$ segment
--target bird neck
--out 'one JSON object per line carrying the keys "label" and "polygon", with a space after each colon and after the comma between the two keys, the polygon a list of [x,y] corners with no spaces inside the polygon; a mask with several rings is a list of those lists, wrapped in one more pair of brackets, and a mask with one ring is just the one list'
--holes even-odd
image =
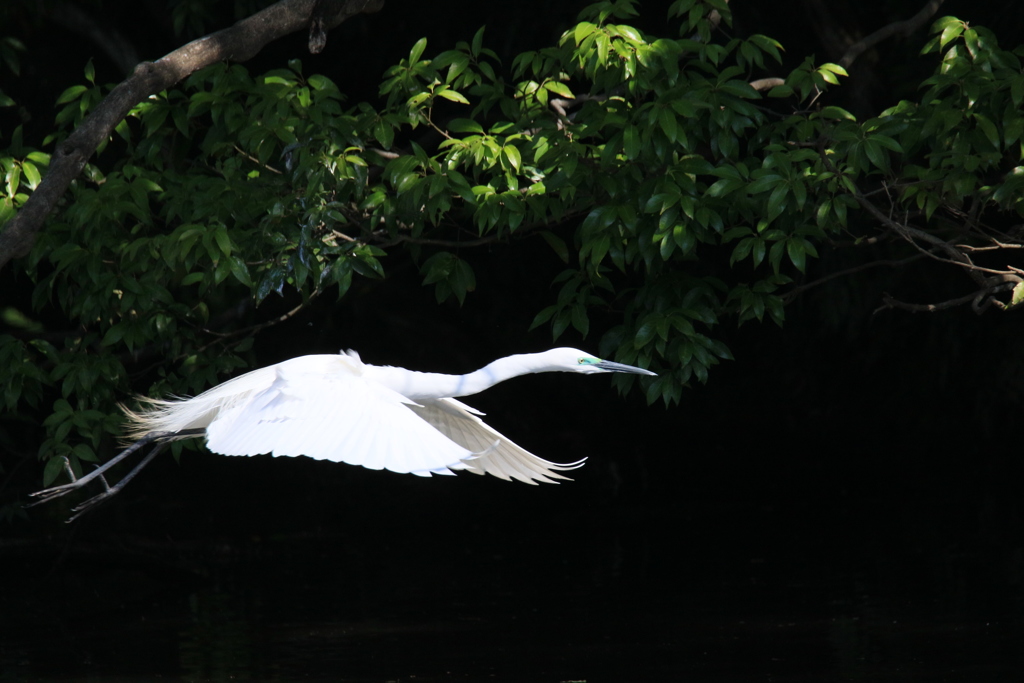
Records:
{"label": "bird neck", "polygon": [[520,354],[498,359],[476,371],[463,375],[454,375],[411,371],[400,368],[367,366],[366,370],[373,373],[373,379],[407,397],[414,400],[419,399],[459,397],[476,394],[508,379],[522,375],[559,369],[540,359],[541,354]]}

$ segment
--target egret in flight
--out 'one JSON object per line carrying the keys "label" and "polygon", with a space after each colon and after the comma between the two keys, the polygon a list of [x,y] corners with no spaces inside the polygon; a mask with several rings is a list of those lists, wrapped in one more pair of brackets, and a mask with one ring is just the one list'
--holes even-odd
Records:
{"label": "egret in flight", "polygon": [[[527,374],[551,372],[590,374],[617,372],[656,375],[649,370],[604,360],[573,348],[558,348],[540,353],[511,355],[465,375],[418,372],[402,368],[364,364],[354,350],[335,355],[306,355],[246,373],[194,397],[174,400],[142,399],[147,408],[138,413],[125,409],[130,426],[128,437],[137,441],[105,464],[77,480],[65,458],[65,469],[72,482],[33,493],[37,504],[66,494],[99,478],[105,490],[74,508],[75,517],[119,491],[171,441],[205,436],[208,449],[222,455],[302,456],[421,476],[451,475],[460,470],[533,484],[568,479],[557,473],[582,466],[585,459],[566,464],[552,463],[526,451],[481,421],[480,413],[455,398],[475,394],[508,379]],[[103,476],[108,469],[151,442],[157,446],[128,474],[112,487]]]}

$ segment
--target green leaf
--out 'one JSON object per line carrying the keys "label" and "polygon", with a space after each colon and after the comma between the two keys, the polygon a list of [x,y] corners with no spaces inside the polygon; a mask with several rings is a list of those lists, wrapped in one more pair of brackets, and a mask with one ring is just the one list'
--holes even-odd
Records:
{"label": "green leaf", "polygon": [[787,207],[789,192],[788,188],[784,185],[780,183],[773,191],[768,199],[767,206],[768,220],[770,221],[780,216]]}
{"label": "green leaf", "polygon": [[85,443],[77,443],[72,450],[73,454],[80,460],[88,462],[97,462],[99,460],[91,446]]}
{"label": "green leaf", "polygon": [[201,282],[205,279],[205,273],[201,272],[196,272],[186,275],[183,279],[182,277],[181,286],[186,287],[196,283]]}
{"label": "green leaf", "polygon": [[447,126],[447,129],[452,132],[482,134],[485,132],[481,124],[471,119],[457,118],[450,121]]}
{"label": "green leaf", "polygon": [[566,99],[575,99],[575,96],[569,87],[563,82],[549,80],[544,83],[544,88]]}
{"label": "green leaf", "polygon": [[307,80],[309,86],[318,91],[337,91],[338,89],[331,79],[325,76],[318,74],[312,74]]}
{"label": "green leaf", "polygon": [[804,272],[806,263],[806,255],[802,243],[792,239],[787,241],[787,253],[791,262],[800,272]]}
{"label": "green leaf", "polygon": [[888,158],[882,150],[880,145],[869,139],[864,143],[864,150],[868,158],[874,166],[882,170],[888,169]]}
{"label": "green leaf", "polygon": [[752,260],[755,267],[761,264],[765,257],[767,249],[767,245],[764,239],[760,238],[750,238],[752,241],[752,251],[751,249]]}
{"label": "green leaf", "polygon": [[474,35],[471,44],[471,53],[475,56],[480,55],[485,28],[486,27],[481,26]]}
{"label": "green leaf", "polygon": [[550,320],[557,310],[558,310],[556,306],[552,305],[546,307],[539,312],[535,317],[528,330],[532,330]]}
{"label": "green leaf", "polygon": [[35,189],[38,185],[41,179],[41,175],[36,166],[29,161],[22,161],[22,171],[30,189]]}
{"label": "green leaf", "polygon": [[635,125],[630,124],[623,130],[624,150],[627,157],[632,160],[637,158],[640,152],[640,133]]}
{"label": "green leaf", "polygon": [[512,167],[515,171],[519,172],[522,162],[520,152],[514,145],[505,145],[502,149],[502,156]]}
{"label": "green leaf", "polygon": [[586,38],[598,30],[596,26],[589,22],[580,22],[575,28],[573,32],[573,36],[576,46],[579,46],[583,41]]}
{"label": "green leaf", "polygon": [[784,181],[780,175],[774,174],[768,174],[760,177],[753,181],[748,185],[747,190],[750,194],[758,194],[774,188]]}
{"label": "green leaf", "polygon": [[1017,282],[1012,291],[1011,305],[1016,306],[1020,304],[1024,299],[1024,282]]}
{"label": "green leaf", "polygon": [[676,142],[678,127],[676,118],[672,109],[668,108],[661,108],[658,113],[658,117],[659,125],[670,142]]}
{"label": "green leaf", "polygon": [[647,321],[638,329],[634,337],[633,346],[636,349],[640,349],[648,345],[655,337],[657,333],[657,324],[653,321]]}
{"label": "green leaf", "polygon": [[419,61],[427,45],[427,38],[423,37],[416,42],[410,52],[409,61],[410,64],[414,64]]}
{"label": "green leaf", "polygon": [[119,323],[112,326],[108,329],[101,342],[101,346],[111,346],[120,342],[125,333],[126,327],[125,323]]}
{"label": "green leaf", "polygon": [[571,310],[571,324],[583,337],[587,336],[589,329],[589,320],[587,315],[585,306],[581,304],[575,304]]}
{"label": "green leaf", "polygon": [[848,77],[848,72],[842,66],[832,63],[823,63],[819,69],[819,71],[822,71],[846,77]]}
{"label": "green leaf", "polygon": [[996,150],[1000,150],[1000,136],[996,127],[991,120],[982,114],[973,114],[979,129],[982,131],[986,138]]}
{"label": "green leaf", "polygon": [[58,97],[56,104],[65,104],[73,101],[79,98],[87,89],[87,87],[83,85],[76,85],[68,88]]}
{"label": "green leaf", "polygon": [[856,117],[852,114],[844,109],[837,106],[825,106],[820,112],[820,116],[827,119],[856,121]]}
{"label": "green leaf", "polygon": [[453,292],[459,301],[460,305],[463,303],[467,292],[475,291],[476,285],[475,275],[470,265],[464,259],[456,259],[449,284]]}
{"label": "green leaf", "polygon": [[463,104],[470,104],[468,99],[464,96],[456,91],[448,89],[444,90],[440,90],[437,94],[444,99]]}
{"label": "green leaf", "polygon": [[549,245],[563,263],[569,263],[569,255],[568,248],[565,241],[560,237],[552,232],[547,230],[542,230],[538,233]]}
{"label": "green leaf", "polygon": [[958,37],[963,32],[964,28],[963,24],[958,21],[954,23],[952,22],[947,23],[942,30],[940,40],[940,49],[944,49],[947,44]]}
{"label": "green leaf", "polygon": [[43,486],[47,487],[51,486],[60,474],[65,471],[65,465],[68,461],[63,457],[51,457],[44,467],[43,476]]}
{"label": "green leaf", "polygon": [[225,256],[230,256],[232,248],[230,237],[228,236],[227,227],[224,225],[218,225],[214,232],[214,237],[220,251]]}
{"label": "green leaf", "polygon": [[229,260],[231,272],[235,279],[241,284],[247,287],[251,288],[253,284],[249,272],[248,267],[243,259],[237,256],[231,256]]}

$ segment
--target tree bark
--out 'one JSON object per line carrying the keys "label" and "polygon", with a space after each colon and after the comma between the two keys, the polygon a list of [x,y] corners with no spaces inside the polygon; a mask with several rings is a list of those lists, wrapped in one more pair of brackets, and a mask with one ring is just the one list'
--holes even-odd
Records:
{"label": "tree bark", "polygon": [[100,143],[108,137],[134,106],[148,97],[171,87],[199,69],[222,60],[242,62],[251,58],[270,42],[296,31],[310,28],[314,18],[318,39],[325,40],[321,32],[334,28],[356,14],[377,12],[383,5],[385,0],[281,0],[230,27],[191,42],[156,61],[140,63],[126,80],[119,84],[54,152],[47,172],[38,187],[0,234],[0,270],[11,260],[28,254],[47,218],[70,184],[79,174]]}

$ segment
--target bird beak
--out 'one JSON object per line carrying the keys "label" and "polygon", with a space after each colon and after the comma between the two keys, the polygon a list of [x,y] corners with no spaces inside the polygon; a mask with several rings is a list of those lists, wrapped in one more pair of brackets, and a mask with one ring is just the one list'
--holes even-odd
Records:
{"label": "bird beak", "polygon": [[603,360],[593,366],[611,372],[620,372],[653,376],[657,376],[657,373],[641,368],[609,361]]}

